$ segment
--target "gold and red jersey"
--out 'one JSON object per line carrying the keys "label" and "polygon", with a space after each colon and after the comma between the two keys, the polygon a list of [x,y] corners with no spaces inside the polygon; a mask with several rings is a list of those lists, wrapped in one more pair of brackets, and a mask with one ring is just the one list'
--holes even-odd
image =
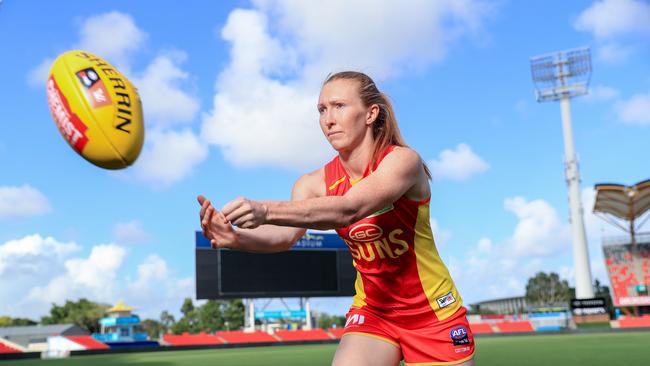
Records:
{"label": "gold and red jersey", "polygon": [[[449,318],[462,306],[462,301],[448,271],[437,251],[430,224],[429,208],[430,198],[420,201],[414,201],[402,195],[398,200],[376,212],[346,227],[335,229],[347,245],[353,257],[353,264],[357,271],[355,286],[356,292],[353,301],[352,307],[365,309],[398,322],[415,326]],[[343,196],[354,185],[337,156],[324,167],[327,196]],[[394,146],[389,146],[372,166],[377,167],[382,159],[393,150]],[[373,169],[369,165],[363,177],[369,176]]]}

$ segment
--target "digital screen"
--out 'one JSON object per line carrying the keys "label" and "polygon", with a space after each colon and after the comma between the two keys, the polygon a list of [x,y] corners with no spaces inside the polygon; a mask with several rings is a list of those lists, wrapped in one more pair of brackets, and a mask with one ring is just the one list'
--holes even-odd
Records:
{"label": "digital screen", "polygon": [[348,296],[354,295],[354,282],[357,273],[352,264],[352,258],[348,250],[293,250],[285,252],[268,254],[252,253],[222,249],[216,250],[196,249],[196,282],[198,299],[249,298],[295,297]]}
{"label": "digital screen", "polygon": [[225,294],[241,292],[250,293],[281,292],[289,293],[291,292],[302,293],[330,291],[334,293],[338,290],[336,251],[314,251],[300,250],[269,254],[250,253],[222,250],[220,256],[221,292]]}

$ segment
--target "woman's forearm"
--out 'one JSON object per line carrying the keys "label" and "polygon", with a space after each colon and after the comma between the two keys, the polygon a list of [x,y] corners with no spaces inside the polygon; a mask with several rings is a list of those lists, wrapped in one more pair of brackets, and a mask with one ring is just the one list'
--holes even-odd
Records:
{"label": "woman's forearm", "polygon": [[266,223],[276,225],[318,229],[324,230],[345,227],[358,219],[359,211],[345,197],[339,196],[328,196],[296,201],[262,201],[263,205],[267,207],[266,218]]}
{"label": "woman's forearm", "polygon": [[275,226],[276,225],[263,225],[253,229],[239,229],[235,231],[236,239],[236,245],[232,248],[235,249],[249,252],[268,253],[279,252],[288,250],[304,234],[305,230],[300,228]]}

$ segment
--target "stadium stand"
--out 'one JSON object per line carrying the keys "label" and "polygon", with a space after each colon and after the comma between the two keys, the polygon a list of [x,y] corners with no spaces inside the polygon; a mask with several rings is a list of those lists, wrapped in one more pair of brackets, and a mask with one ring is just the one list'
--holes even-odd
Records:
{"label": "stadium stand", "polygon": [[498,322],[495,324],[499,331],[503,333],[513,333],[530,332],[534,332],[535,330],[532,325],[531,321],[509,321],[507,322]]}
{"label": "stadium stand", "polygon": [[619,328],[642,328],[646,327],[650,328],[650,315],[644,315],[640,317],[623,317],[618,320]]}
{"label": "stadium stand", "polygon": [[[630,293],[630,289],[636,284],[643,283],[650,283],[650,244],[647,243],[637,244],[637,249],[633,250],[631,245],[608,245],[603,247],[605,257],[605,261],[614,293],[617,300],[623,298],[636,295]],[[635,256],[636,262],[640,267],[639,271],[635,273]],[[643,278],[636,278],[640,276]]]}
{"label": "stadium stand", "polygon": [[342,336],[344,332],[344,328],[330,328],[326,330],[333,335],[336,339],[340,339]]}
{"label": "stadium stand", "polygon": [[234,331],[222,331],[215,333],[215,334],[223,339],[228,343],[251,343],[274,342],[278,342],[279,340],[271,335],[265,332],[259,331],[252,332]]}
{"label": "stadium stand", "polygon": [[87,349],[107,349],[111,347],[95,339],[90,336],[66,336],[66,338],[82,346]]}
{"label": "stadium stand", "polygon": [[275,334],[283,340],[286,341],[317,340],[329,340],[333,339],[325,330],[321,329],[314,329],[310,330],[278,330]]}
{"label": "stadium stand", "polygon": [[15,348],[10,347],[2,343],[0,343],[0,353],[19,353],[23,352]]}
{"label": "stadium stand", "polygon": [[491,325],[487,323],[470,323],[470,328],[473,334],[490,334],[494,333],[494,330],[493,330]]}
{"label": "stadium stand", "polygon": [[225,342],[217,336],[205,333],[193,334],[184,333],[181,335],[164,334],[163,341],[170,345],[175,346],[200,345],[221,344]]}

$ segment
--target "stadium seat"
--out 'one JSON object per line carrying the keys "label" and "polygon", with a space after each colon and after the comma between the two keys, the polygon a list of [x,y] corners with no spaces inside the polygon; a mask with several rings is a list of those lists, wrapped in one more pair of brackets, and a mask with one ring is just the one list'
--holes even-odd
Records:
{"label": "stadium seat", "polygon": [[333,339],[325,330],[321,329],[313,329],[311,330],[278,330],[275,334],[283,340],[286,341],[291,341],[314,340],[329,340]]}
{"label": "stadium seat", "polygon": [[220,344],[225,343],[217,336],[204,333],[200,334],[185,334],[179,335],[165,334],[163,337],[163,341],[173,346],[201,345]]}
{"label": "stadium seat", "polygon": [[10,347],[2,343],[0,343],[0,354],[3,353],[21,353],[21,351],[17,349]]}
{"label": "stadium seat", "polygon": [[623,317],[618,320],[619,326],[621,328],[642,328],[646,327],[650,328],[650,316],[642,316],[640,317]]}
{"label": "stadium seat", "polygon": [[494,325],[503,333],[512,333],[529,332],[533,332],[535,331],[530,321],[509,321],[505,322],[498,322]]}
{"label": "stadium seat", "polygon": [[340,339],[342,336],[344,332],[344,328],[329,328],[327,331],[333,335],[336,339]]}
{"label": "stadium seat", "polygon": [[95,339],[90,336],[66,336],[65,338],[70,340],[88,349],[109,349],[109,346]]}
{"label": "stadium seat", "polygon": [[229,343],[257,343],[274,342],[278,342],[278,339],[269,334],[265,332],[259,331],[254,332],[232,331],[221,331],[214,334],[222,338]]}
{"label": "stadium seat", "polygon": [[470,323],[470,328],[473,334],[489,334],[494,333],[492,326],[488,323]]}

